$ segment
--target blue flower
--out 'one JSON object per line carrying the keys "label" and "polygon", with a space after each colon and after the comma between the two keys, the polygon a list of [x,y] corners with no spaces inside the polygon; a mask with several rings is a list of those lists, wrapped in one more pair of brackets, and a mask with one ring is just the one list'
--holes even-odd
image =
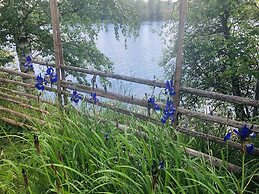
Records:
{"label": "blue flower", "polygon": [[167,96],[168,92],[170,96],[174,96],[176,94],[173,86],[173,82],[171,79],[170,81],[166,81],[166,84],[165,93]]}
{"label": "blue flower", "polygon": [[163,117],[161,119],[162,124],[164,124],[165,126],[167,119]]}
{"label": "blue flower", "polygon": [[26,60],[24,64],[24,67],[26,71],[29,70],[33,70],[34,68],[33,67],[32,60],[31,56],[28,55],[25,60]]}
{"label": "blue flower", "polygon": [[31,63],[32,61],[31,55],[30,57],[29,54],[26,58],[26,62]]}
{"label": "blue flower", "polygon": [[160,108],[158,104],[156,103],[155,102],[155,98],[154,97],[150,97],[148,100],[148,102],[149,106],[153,108],[155,110],[160,110]]}
{"label": "blue flower", "polygon": [[252,153],[254,149],[254,146],[251,142],[250,144],[246,144],[245,147],[246,147],[246,151],[249,155],[250,154]]}
{"label": "blue flower", "polygon": [[95,92],[93,92],[89,95],[91,95],[90,101],[91,101],[95,104],[99,101],[96,96],[97,96]]}
{"label": "blue flower", "polygon": [[82,100],[82,96],[76,91],[73,91],[73,92],[70,99],[71,101],[76,103],[76,104],[80,101],[78,100]]}
{"label": "blue flower", "polygon": [[246,141],[249,136],[250,138],[250,136],[253,132],[251,131],[252,127],[251,128],[251,129],[248,128],[246,124],[242,127],[242,128],[238,130],[236,129],[233,130],[240,139],[242,142]]}
{"label": "blue flower", "polygon": [[176,110],[174,106],[173,107],[173,103],[172,100],[168,98],[166,102],[166,105],[163,111],[164,114],[161,120],[161,121],[164,125],[168,119],[171,119],[171,122],[174,122],[174,114]]}
{"label": "blue flower", "polygon": [[36,75],[36,82],[35,87],[39,90],[43,91],[44,89],[44,82],[45,80],[41,75],[40,73],[37,77]]}
{"label": "blue flower", "polygon": [[104,137],[106,141],[109,139],[109,135],[107,134],[106,133]]}
{"label": "blue flower", "polygon": [[158,168],[159,170],[164,169],[164,161],[162,161],[164,160],[160,161]]}
{"label": "blue flower", "polygon": [[53,68],[52,67],[48,67],[46,71],[46,72],[45,76],[47,81],[48,79],[51,84],[52,84],[58,81],[58,77]]}
{"label": "blue flower", "polygon": [[[251,130],[253,126],[249,129],[246,124],[241,128],[239,130],[235,129],[233,131],[240,140],[242,145],[243,150],[245,153],[245,151],[249,154],[251,154],[254,148],[254,145],[251,143],[250,143],[249,139],[255,137],[255,133]],[[232,135],[232,132],[229,132],[225,135],[224,140],[225,141],[230,140]]]}
{"label": "blue flower", "polygon": [[232,132],[231,131],[227,133],[224,138],[224,141],[230,140],[232,135]]}

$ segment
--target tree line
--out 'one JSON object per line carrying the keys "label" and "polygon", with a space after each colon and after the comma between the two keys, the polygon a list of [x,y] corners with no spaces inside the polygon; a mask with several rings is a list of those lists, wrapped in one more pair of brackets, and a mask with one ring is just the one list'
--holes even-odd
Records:
{"label": "tree line", "polygon": [[173,6],[176,4],[169,0],[165,1],[157,0],[150,0],[146,1],[142,0],[131,0],[131,3],[135,9],[140,20],[141,21],[157,21],[166,20],[170,19],[171,13],[172,15]]}

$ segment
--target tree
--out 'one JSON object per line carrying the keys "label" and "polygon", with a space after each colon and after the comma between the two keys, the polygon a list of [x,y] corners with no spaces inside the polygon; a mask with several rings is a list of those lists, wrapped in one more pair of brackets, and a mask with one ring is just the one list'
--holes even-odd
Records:
{"label": "tree", "polygon": [[158,0],[156,4],[156,16],[155,14],[156,20],[160,21],[161,20],[162,20],[161,6],[161,4],[162,4],[160,0]]}
{"label": "tree", "polygon": [[[86,67],[91,66],[99,70],[106,70],[108,71],[112,69],[112,64],[107,57],[98,50],[94,42],[100,29],[110,24],[114,24],[115,34],[119,39],[119,29],[125,37],[137,34],[138,25],[135,14],[129,5],[122,0],[117,1],[115,0],[77,0],[60,0],[59,3],[61,32],[64,54],[65,64],[68,65]],[[22,55],[31,53],[33,51],[39,51],[42,56],[50,56],[53,58],[54,53],[53,48],[53,43],[51,29],[51,24],[49,4],[48,0],[6,0],[0,2],[0,39],[3,46],[15,45],[19,57],[20,67],[24,72]]]}
{"label": "tree", "polygon": [[149,18],[150,20],[154,20],[155,6],[155,0],[148,0],[148,4]]}
{"label": "tree", "polygon": [[[246,1],[240,0],[217,0],[213,1],[193,0],[189,2],[189,7],[186,26],[184,42],[185,42],[184,49],[183,83],[188,86],[233,95],[252,98],[258,95],[258,86],[255,88],[256,82],[259,78],[259,52],[258,37],[259,31],[258,27],[259,9],[255,0]],[[243,119],[251,117],[253,112],[251,108],[241,105],[234,105],[236,117],[239,119]],[[166,64],[171,58],[175,57],[175,49],[176,45],[169,46],[164,56],[163,64]],[[177,29],[177,23],[174,19],[170,29],[171,34],[175,34],[174,29]],[[253,116],[259,113],[255,110]]]}

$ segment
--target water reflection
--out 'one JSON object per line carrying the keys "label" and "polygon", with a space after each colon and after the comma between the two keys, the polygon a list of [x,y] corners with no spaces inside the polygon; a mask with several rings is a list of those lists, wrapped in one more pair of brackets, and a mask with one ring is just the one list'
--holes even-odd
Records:
{"label": "water reflection", "polygon": [[[109,57],[114,64],[114,72],[119,74],[138,77],[148,79],[154,79],[154,78],[162,80],[164,79],[163,70],[158,64],[159,64],[162,55],[163,43],[158,33],[161,31],[162,22],[145,22],[140,27],[139,35],[134,41],[134,38],[129,38],[127,41],[127,49],[125,49],[125,42],[122,36],[120,40],[121,41],[117,41],[114,35],[114,30],[112,25],[108,25],[108,32],[104,31],[100,31],[99,36],[98,34],[97,46],[105,55]],[[152,93],[151,87],[122,81],[118,81],[112,80],[113,87],[112,91],[122,92],[126,91],[126,95],[127,94],[139,97],[143,97],[145,93]]]}

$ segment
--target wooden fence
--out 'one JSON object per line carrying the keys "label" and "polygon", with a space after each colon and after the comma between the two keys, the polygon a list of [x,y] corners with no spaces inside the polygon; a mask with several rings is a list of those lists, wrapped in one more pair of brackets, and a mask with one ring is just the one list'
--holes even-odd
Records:
{"label": "wooden fence", "polygon": [[[141,99],[120,94],[101,89],[94,88],[86,85],[74,83],[67,81],[65,77],[66,71],[71,71],[83,73],[90,75],[94,75],[113,79],[120,80],[162,88],[165,88],[165,83],[160,81],[150,80],[106,72],[82,68],[69,66],[64,65],[60,36],[58,20],[58,12],[55,12],[57,6],[51,4],[52,24],[54,30],[53,34],[55,46],[55,55],[56,57],[55,64],[47,64],[44,62],[35,60],[31,61],[42,66],[50,66],[55,67],[58,77],[58,81],[55,87],[45,87],[45,90],[56,93],[58,97],[58,104],[62,106],[62,102],[67,103],[66,98],[70,95],[69,90],[76,90],[80,92],[89,94],[94,91],[99,96],[104,98],[142,107],[148,108],[148,101]],[[222,117],[209,115],[201,112],[194,111],[179,107],[179,101],[181,93],[185,93],[216,100],[237,104],[242,104],[255,107],[259,107],[259,101],[242,97],[222,94],[183,86],[180,85],[182,56],[182,47],[180,47],[178,51],[177,60],[177,68],[175,81],[176,91],[177,95],[174,100],[177,109],[177,113],[188,117],[192,117],[206,121],[238,128],[243,126],[245,122],[242,122]],[[17,96],[24,96],[28,98],[36,99],[40,98],[38,96],[0,87],[0,99],[6,100],[11,103],[15,103],[19,105],[37,110],[38,109],[28,105]],[[227,143],[223,141],[223,137],[218,137],[187,128],[176,124],[175,128],[180,132],[194,137],[224,145]],[[134,112],[114,106],[106,102],[98,102],[97,106],[103,107],[128,115],[132,115],[138,118],[158,125],[162,125],[159,120],[146,115]],[[9,68],[4,67],[0,67],[0,71],[9,74],[19,76],[23,78],[34,78],[34,75],[26,73],[19,72]],[[27,88],[33,88],[35,87],[33,83],[28,84],[21,81],[12,80],[0,77],[0,83],[5,83],[17,85]],[[184,0],[181,6],[180,24],[179,28],[182,30],[185,18],[186,1]],[[0,117],[4,121],[16,125],[29,127],[31,126],[16,122],[8,118]],[[0,107],[0,111],[3,111],[11,113],[21,117],[26,117],[26,115],[22,115],[5,107]],[[231,147],[242,150],[242,144],[230,141],[227,144]],[[189,153],[196,156],[201,155],[206,158],[210,157],[201,153],[197,154],[197,151],[189,151]],[[181,46],[182,36],[183,32],[179,33],[178,42]],[[254,125],[253,131],[259,133],[259,125]],[[259,149],[255,147],[254,152],[255,155],[259,155]],[[86,97],[84,99],[85,102],[92,103],[91,99]],[[54,103],[45,100],[39,99],[40,100],[45,103],[53,104]],[[43,110],[38,110],[44,114],[48,114],[48,112]],[[11,99],[10,94],[7,93],[15,94],[16,96]],[[251,124],[247,123],[250,128]],[[164,105],[160,104],[162,108]],[[218,159],[214,159],[218,162]]]}

